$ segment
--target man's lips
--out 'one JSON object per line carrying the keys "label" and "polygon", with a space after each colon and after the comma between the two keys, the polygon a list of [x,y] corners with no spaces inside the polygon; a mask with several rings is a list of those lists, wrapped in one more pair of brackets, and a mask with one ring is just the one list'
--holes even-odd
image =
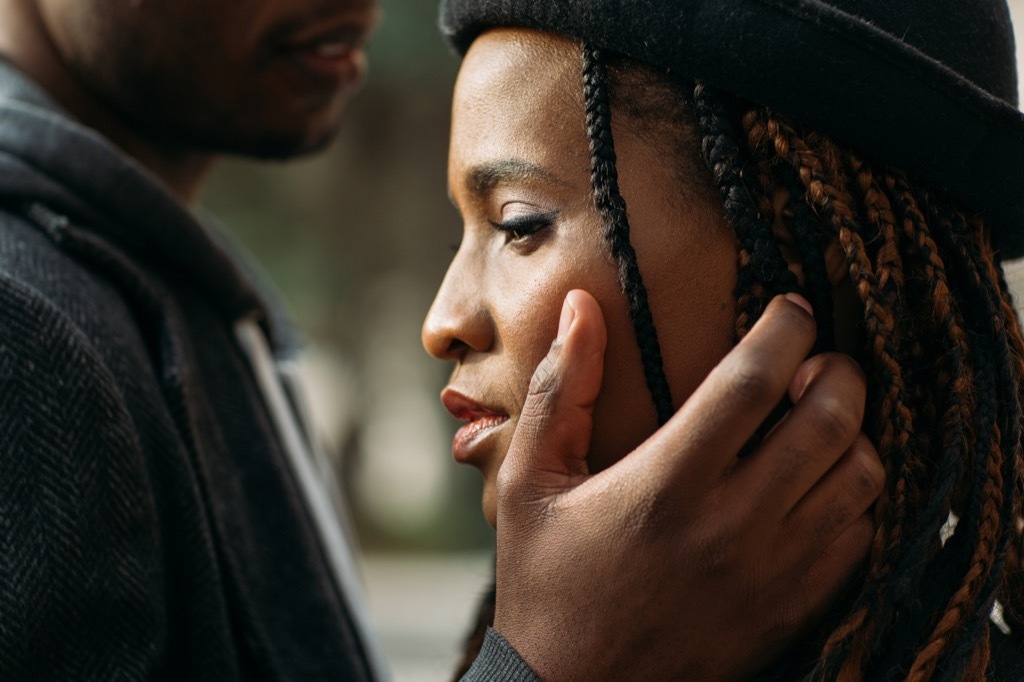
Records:
{"label": "man's lips", "polygon": [[507,413],[495,408],[484,406],[452,388],[446,388],[441,395],[442,404],[455,418],[467,422],[453,437],[453,455],[457,461],[465,463],[473,461],[478,453],[476,447],[493,429],[505,423],[508,419]]}
{"label": "man's lips", "polygon": [[336,52],[343,50],[355,51],[361,49],[366,43],[372,28],[372,24],[357,21],[352,23],[344,21],[334,24],[320,25],[291,34],[277,44],[280,50],[290,52],[313,51]]}

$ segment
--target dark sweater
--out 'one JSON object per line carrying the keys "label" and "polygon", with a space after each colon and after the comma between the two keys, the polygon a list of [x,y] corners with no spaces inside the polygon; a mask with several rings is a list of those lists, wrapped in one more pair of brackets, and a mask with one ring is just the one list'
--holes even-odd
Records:
{"label": "dark sweater", "polygon": [[[223,236],[176,201],[157,180],[95,133],[65,116],[41,90],[0,59],[0,680],[367,680],[384,674],[350,608],[358,601],[349,580],[343,592],[326,546],[311,515],[309,488],[302,488],[283,440],[254,371],[253,355],[238,342],[238,324],[258,325],[278,362],[292,358],[299,348],[294,333]],[[494,634],[468,680],[531,680],[532,672],[499,637]]]}
{"label": "dark sweater", "polygon": [[233,323],[247,317],[261,322],[277,355],[286,356],[296,348],[226,246],[143,171],[94,133],[62,116],[46,96],[7,65],[0,65],[0,678],[5,680],[124,679],[213,680],[369,680],[369,660],[331,573],[249,366],[233,335]]}

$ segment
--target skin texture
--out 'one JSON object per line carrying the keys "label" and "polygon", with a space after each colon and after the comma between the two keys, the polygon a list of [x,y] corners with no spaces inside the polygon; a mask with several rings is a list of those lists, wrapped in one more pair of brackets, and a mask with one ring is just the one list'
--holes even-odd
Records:
{"label": "skin texture", "polygon": [[[598,475],[589,475],[586,460],[594,401],[600,385],[605,335],[600,308],[590,295],[576,289],[568,294],[558,335],[532,379],[523,417],[498,476],[496,602],[495,626],[544,680],[631,679],[742,680],[765,667],[804,634],[838,594],[865,555],[874,529],[866,510],[882,489],[884,473],[873,446],[858,430],[863,416],[864,376],[849,357],[826,353],[802,362],[813,342],[814,326],[802,302],[777,298],[742,342],[729,353],[668,424],[620,462]],[[773,435],[743,461],[735,453],[785,394],[795,403]],[[614,614],[610,623],[599,614]]]}
{"label": "skin texture", "polygon": [[[587,474],[591,413],[599,391],[607,335],[600,306],[587,293],[568,293],[570,308],[564,335],[539,365],[496,482],[499,535],[497,627],[546,679],[596,679],[621,676],[659,679],[687,674],[725,679],[758,668],[814,618],[863,555],[871,529],[863,514],[878,491],[874,452],[857,435],[864,380],[839,357],[803,363],[814,330],[801,306],[777,301],[755,332],[724,360],[668,425],[598,477]],[[0,52],[37,81],[80,122],[99,131],[165,182],[185,202],[194,202],[214,157],[224,153],[283,157],[315,150],[331,137],[346,99],[362,75],[359,46],[375,17],[374,7],[363,0],[177,0],[0,0]],[[355,35],[334,35],[352,46],[350,65],[338,69],[332,84],[325,84],[276,48],[295,39],[308,51],[310,37],[354,27]],[[745,467],[736,464],[735,451],[787,389],[799,399],[789,418],[797,437],[762,448]],[[766,497],[781,501],[767,512],[759,505]]]}
{"label": "skin texture", "polygon": [[[46,89],[79,120],[100,131],[159,175],[186,201],[194,198],[213,156],[226,153],[275,158],[285,158],[318,150],[332,138],[346,101],[357,88],[365,72],[365,57],[360,49],[377,18],[374,0],[237,0],[233,2],[128,0],[0,0],[0,50]],[[311,59],[318,40],[345,44],[351,52],[327,65]]]}
{"label": "skin texture", "polygon": [[[497,473],[519,420],[531,376],[555,336],[562,299],[573,288],[585,288],[598,302],[607,320],[608,335],[603,386],[595,404],[595,425],[588,460],[593,471],[601,470],[635,447],[657,427],[655,410],[646,388],[634,333],[602,232],[603,224],[590,199],[587,142],[579,79],[578,54],[568,42],[560,44],[559,59],[546,59],[540,43],[518,42],[509,59],[496,58],[485,40],[467,57],[455,91],[449,163],[449,187],[465,223],[462,242],[424,325],[423,342],[434,357],[458,361],[448,389],[509,419],[479,436],[463,456],[484,473],[484,512],[491,524],[495,522]],[[625,125],[616,127],[622,192],[630,209],[635,247],[644,277],[660,286],[650,288],[652,313],[658,327],[668,379],[679,406],[733,344],[735,257],[734,236],[711,198],[663,191],[678,184],[675,164],[666,163],[657,138],[636,135]],[[552,223],[529,235],[511,235],[494,227],[494,223],[553,214]],[[536,86],[524,94],[521,73],[532,72]],[[537,127],[537,120],[554,121],[554,125]]]}
{"label": "skin texture", "polygon": [[[814,341],[814,323],[802,298],[776,299],[747,337],[731,351],[736,247],[720,215],[700,188],[678,188],[676,170],[658,158],[658,140],[631,133],[627,116],[615,127],[622,191],[630,211],[632,238],[649,292],[673,393],[682,406],[666,427],[654,433],[654,410],[642,379],[639,356],[590,195],[579,79],[579,47],[566,40],[537,32],[502,29],[478,37],[465,58],[455,92],[449,178],[451,194],[464,219],[464,239],[423,327],[427,351],[456,365],[444,399],[449,409],[485,426],[455,440],[456,456],[481,468],[485,477],[484,511],[498,530],[496,626],[544,679],[744,679],[771,661],[819,616],[864,556],[874,530],[867,512],[884,481],[876,451],[859,430],[864,410],[864,378],[853,360],[835,353],[804,360]],[[735,455],[784,395],[796,404],[753,454],[741,460]],[[555,216],[531,234],[508,234],[492,225],[537,212]],[[620,447],[636,448],[619,461]],[[599,616],[614,613],[614,625]]]}

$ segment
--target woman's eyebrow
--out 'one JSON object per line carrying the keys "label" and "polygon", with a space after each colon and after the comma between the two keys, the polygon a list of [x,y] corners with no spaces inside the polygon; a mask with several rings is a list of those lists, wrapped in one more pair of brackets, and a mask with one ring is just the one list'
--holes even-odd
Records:
{"label": "woman's eyebrow", "polygon": [[536,164],[520,159],[501,159],[480,164],[469,169],[465,176],[465,184],[468,190],[477,195],[483,194],[502,183],[541,180],[554,184],[564,184],[548,170]]}

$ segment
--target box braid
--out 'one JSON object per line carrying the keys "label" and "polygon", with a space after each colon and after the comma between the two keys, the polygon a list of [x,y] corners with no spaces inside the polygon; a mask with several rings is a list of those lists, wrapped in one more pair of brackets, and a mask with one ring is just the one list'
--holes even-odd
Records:
{"label": "box braid", "polygon": [[[834,348],[833,302],[828,269],[825,257],[825,247],[818,225],[818,219],[807,202],[789,202],[787,212],[792,227],[791,234],[782,236],[791,240],[801,257],[801,268],[804,274],[805,286],[801,287],[787,277],[787,288],[798,290],[812,303],[817,324],[817,335],[812,354]],[[774,216],[774,203],[766,191],[774,185],[772,179],[758,166],[756,184],[746,186],[748,193],[757,199],[759,207],[758,220],[765,221],[767,216]],[[805,191],[796,169],[786,165],[779,169],[789,196],[801,196]],[[764,162],[769,151],[765,149],[751,149],[752,157]],[[757,112],[751,112],[744,121],[744,126],[753,126],[757,122],[752,118]],[[745,334],[748,324],[737,325],[737,335]],[[776,261],[776,269],[786,265],[784,261]],[[767,125],[770,129],[777,124],[768,120]],[[705,108],[714,108],[711,102],[705,102]],[[775,134],[770,136],[784,144]],[[703,88],[698,94],[705,94]]]}
{"label": "box braid", "polygon": [[[772,296],[797,289],[814,303],[821,331],[830,347],[832,286],[824,256],[826,244],[838,243],[861,306],[863,342],[860,360],[869,379],[870,412],[866,426],[887,466],[887,486],[876,507],[878,529],[861,588],[827,638],[810,678],[829,680],[895,679],[926,680],[983,679],[989,658],[989,614],[997,595],[1018,618],[1021,608],[1021,437],[1022,343],[1018,323],[982,221],[968,217],[940,196],[919,191],[898,170],[875,166],[814,131],[803,130],[763,107],[745,106],[699,83],[683,95],[695,119],[703,157],[719,190],[727,219],[738,237],[737,336],[745,335]],[[591,139],[610,139],[607,117],[590,114],[608,107],[606,96],[592,91],[595,50],[584,49],[584,89]],[[802,288],[783,254],[773,226],[781,220],[792,239],[805,280]],[[955,533],[943,546],[938,533],[952,510],[959,518]],[[614,166],[614,158],[592,145],[592,164]],[[777,216],[771,200],[781,190],[789,196]],[[637,270],[619,268],[627,291]],[[615,230],[608,212],[602,211],[610,236]],[[604,191],[595,173],[595,198]]]}
{"label": "box braid", "polygon": [[[736,333],[741,339],[775,294],[798,290],[811,300],[819,328],[818,349],[832,348],[832,288],[839,282],[826,265],[826,249],[838,245],[860,306],[862,338],[858,358],[869,380],[865,429],[877,446],[887,472],[886,487],[875,506],[877,531],[860,585],[827,623],[811,660],[783,660],[773,672],[791,680],[796,669],[808,680],[984,680],[990,657],[990,612],[997,597],[1015,637],[1024,632],[1024,474],[1021,449],[1024,396],[1024,341],[1000,263],[982,219],[962,211],[942,196],[915,186],[900,170],[873,164],[812,130],[807,130],[763,107],[744,104],[701,84],[674,83],[676,94],[692,115],[678,124],[696,128],[703,159],[721,196],[727,220],[737,235]],[[625,205],[617,186],[605,54],[583,47],[583,83],[595,200],[627,299],[648,382],[662,422],[672,412],[654,325],[629,236]],[[787,261],[780,246],[779,222],[795,248],[797,263]],[[942,543],[939,532],[952,511],[959,518],[952,536]],[[644,112],[648,116],[669,116],[656,101]],[[771,199],[782,192],[787,200],[777,211]],[[482,608],[492,608],[493,594]]]}
{"label": "box braid", "polygon": [[[701,135],[702,152],[723,200],[727,220],[736,232],[739,241],[738,300],[737,336],[742,338],[759,317],[770,299],[778,294],[799,290],[796,278],[788,268],[767,215],[759,213],[750,196],[748,186],[744,183],[741,147],[737,143],[732,121],[727,114],[728,105],[724,98],[698,84],[695,89],[693,107],[703,130],[714,130],[714,134]],[[769,205],[763,202],[764,209]]]}
{"label": "box braid", "polygon": [[[792,234],[809,287],[821,287],[821,244],[839,242],[861,305],[864,345],[860,360],[869,379],[869,415],[866,425],[887,468],[887,486],[875,509],[878,528],[864,582],[845,615],[830,633],[810,677],[825,680],[978,680],[984,678],[989,659],[989,613],[998,594],[1016,616],[1021,614],[1020,516],[1021,506],[1021,337],[1016,317],[982,222],[966,216],[941,197],[917,190],[898,170],[875,167],[821,135],[800,129],[760,106],[737,113],[724,97],[698,84],[690,95],[706,161],[726,200],[726,216],[739,236],[738,319],[751,315],[744,298],[773,295],[783,278],[775,251],[755,242],[769,233],[755,221],[782,220]],[[787,189],[789,209],[767,218],[756,215],[754,197],[771,195]],[[938,532],[952,510],[960,517],[955,534],[943,546]],[[753,180],[762,186],[743,193],[739,183]],[[747,208],[729,206],[728,201],[748,201]]]}
{"label": "box braid", "polygon": [[635,252],[629,240],[629,225],[625,202],[619,190],[607,82],[607,68],[603,51],[584,46],[583,55],[583,83],[587,133],[590,143],[591,169],[591,183],[595,205],[605,223],[605,236],[617,265],[619,281],[628,303],[628,309],[640,351],[646,381],[655,406],[659,425],[668,421],[674,411],[670,391],[664,370],[660,348],[647,297],[647,291],[640,274]]}

